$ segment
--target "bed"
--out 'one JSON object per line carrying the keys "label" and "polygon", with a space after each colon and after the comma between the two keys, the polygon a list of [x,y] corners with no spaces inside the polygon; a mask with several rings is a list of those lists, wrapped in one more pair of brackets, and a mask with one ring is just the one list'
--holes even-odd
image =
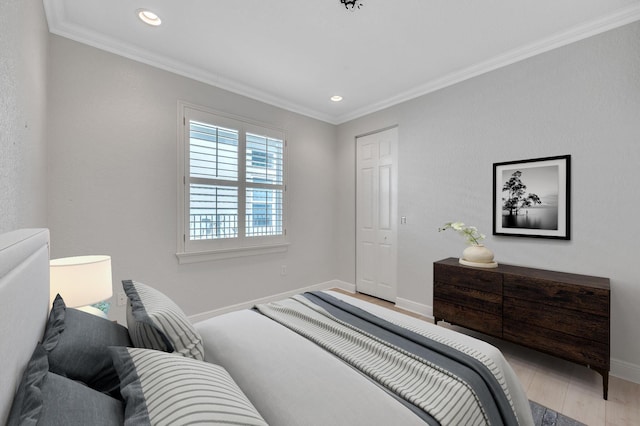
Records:
{"label": "bed", "polygon": [[0,422],[11,424],[187,424],[316,425],[533,424],[529,403],[511,367],[495,347],[456,332],[335,292],[327,291],[302,294],[191,324],[178,306],[151,286],[131,280],[122,281],[128,297],[127,327],[66,307],[61,296],[49,307],[48,267],[48,230],[40,229],[15,231],[0,236],[0,295],[6,302],[2,312],[2,387],[0,391]]}

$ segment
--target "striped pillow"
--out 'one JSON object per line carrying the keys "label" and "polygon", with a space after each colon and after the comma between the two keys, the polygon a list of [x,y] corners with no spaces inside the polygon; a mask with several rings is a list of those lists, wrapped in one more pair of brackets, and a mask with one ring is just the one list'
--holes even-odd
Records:
{"label": "striped pillow", "polygon": [[200,360],[204,360],[204,351],[201,337],[192,325],[182,310],[164,294],[144,284],[129,280],[123,280],[122,284],[129,301],[127,309],[127,324],[131,340],[136,347],[160,350],[166,352],[176,352],[184,356]]}
{"label": "striped pillow", "polygon": [[125,401],[125,425],[169,425],[176,426],[192,424],[266,425],[267,424],[225,369],[220,366],[154,350],[136,348],[110,347],[110,351],[121,381],[121,392]]}

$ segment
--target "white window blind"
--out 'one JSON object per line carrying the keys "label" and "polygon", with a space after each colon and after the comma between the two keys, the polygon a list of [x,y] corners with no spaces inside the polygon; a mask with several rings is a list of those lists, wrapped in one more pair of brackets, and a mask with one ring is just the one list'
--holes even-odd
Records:
{"label": "white window blind", "polygon": [[189,137],[189,192],[190,196],[189,215],[189,240],[195,240],[225,238],[238,238],[238,216],[239,208],[237,183],[238,179],[238,154],[239,130],[225,128],[189,119],[188,125]]}
{"label": "white window blind", "polygon": [[285,213],[285,140],[283,132],[240,120],[189,107],[183,106],[181,147],[183,154],[183,187],[179,198],[184,200],[181,219],[182,238],[177,251],[183,254],[265,247],[286,243]]}
{"label": "white window blind", "polygon": [[246,193],[247,207],[246,212],[247,236],[257,236],[278,235],[282,233],[283,225],[282,221],[283,175],[284,141],[257,134],[247,133],[246,138],[246,176],[247,188]]}

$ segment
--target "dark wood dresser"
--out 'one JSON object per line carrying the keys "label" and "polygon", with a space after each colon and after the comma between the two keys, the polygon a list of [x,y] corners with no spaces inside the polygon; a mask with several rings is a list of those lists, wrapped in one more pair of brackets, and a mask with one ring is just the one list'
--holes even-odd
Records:
{"label": "dark wood dresser", "polygon": [[610,284],[608,278],[596,277],[501,264],[497,268],[487,269],[462,266],[456,257],[434,262],[434,289],[433,310],[435,322],[444,320],[450,323],[529,347],[591,368],[603,376],[603,397],[607,400],[610,363]]}

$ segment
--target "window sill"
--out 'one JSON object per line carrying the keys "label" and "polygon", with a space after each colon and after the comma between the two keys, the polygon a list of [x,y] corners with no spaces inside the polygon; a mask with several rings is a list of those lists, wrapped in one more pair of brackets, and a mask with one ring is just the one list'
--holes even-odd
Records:
{"label": "window sill", "polygon": [[176,253],[179,264],[185,264],[202,262],[235,258],[266,254],[281,253],[288,251],[289,243],[271,244],[270,245],[217,250],[194,252],[180,252]]}

